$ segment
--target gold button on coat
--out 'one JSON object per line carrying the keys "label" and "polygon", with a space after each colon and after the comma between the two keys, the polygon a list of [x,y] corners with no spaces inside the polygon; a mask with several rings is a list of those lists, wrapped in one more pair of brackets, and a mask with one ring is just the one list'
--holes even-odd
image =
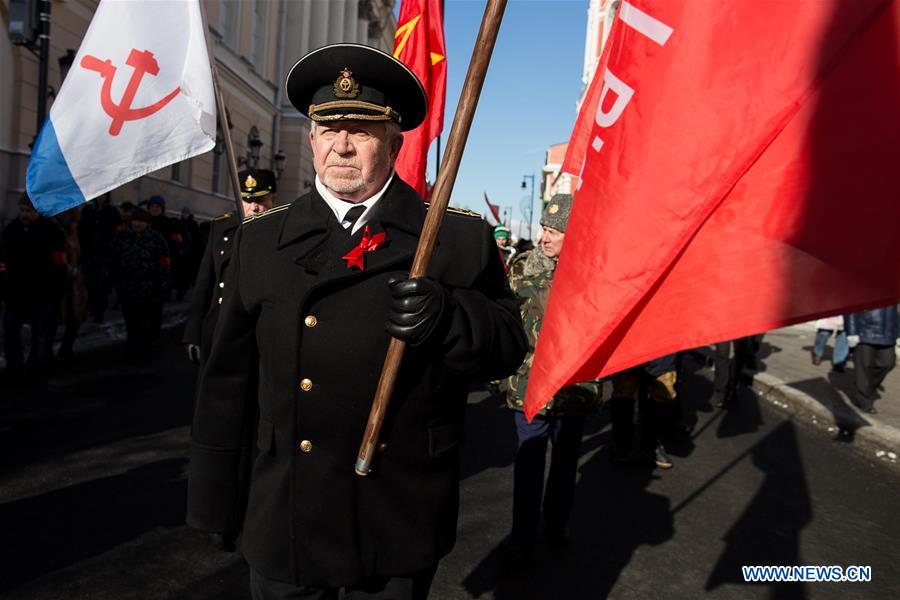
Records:
{"label": "gold button on coat", "polygon": [[224,282],[219,282],[218,286],[221,288],[224,288]]}
{"label": "gold button on coat", "polygon": [[224,235],[223,240],[227,242],[229,239],[229,237]]}
{"label": "gold button on coat", "polygon": [[316,326],[317,324],[317,318],[314,316],[310,315],[305,318],[304,322],[307,327],[312,328]]}
{"label": "gold button on coat", "polygon": [[224,255],[225,251],[224,253],[224,250],[220,250],[219,254],[222,255]]}
{"label": "gold button on coat", "polygon": [[313,386],[313,384],[311,380],[307,378],[305,378],[300,381],[300,386],[301,390],[306,391],[310,391]]}
{"label": "gold button on coat", "polygon": [[223,297],[219,297],[218,300],[218,304],[222,304],[223,302]]}
{"label": "gold button on coat", "polygon": [[309,440],[302,440],[299,444],[299,448],[301,452],[305,453],[309,453],[312,449],[313,445],[312,444]]}

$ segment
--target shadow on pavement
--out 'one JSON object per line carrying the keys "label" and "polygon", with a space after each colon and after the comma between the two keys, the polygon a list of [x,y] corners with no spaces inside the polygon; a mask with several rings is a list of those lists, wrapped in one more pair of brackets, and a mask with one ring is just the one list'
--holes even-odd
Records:
{"label": "shadow on pavement", "polygon": [[716,437],[723,438],[728,438],[757,432],[764,423],[758,397],[754,390],[749,386],[739,384],[736,390],[736,396],[734,401],[724,409],[724,415],[719,424]]}
{"label": "shadow on pavement", "polygon": [[515,459],[517,443],[512,410],[507,407],[505,392],[492,395],[487,395],[481,400],[474,403],[470,400],[466,408],[465,425],[465,436],[461,456],[461,471],[460,480],[464,480],[492,468],[500,468],[512,465]]}
{"label": "shadow on pavement", "polygon": [[163,331],[163,337],[158,346],[137,364],[123,356],[124,345],[119,344],[80,353],[77,361],[59,365],[42,384],[14,387],[0,385],[5,407],[0,413],[0,465],[19,466],[41,458],[190,424],[196,373],[194,369],[172,368],[172,361],[183,359],[175,340],[180,339],[181,327]]}
{"label": "shadow on pavement", "polygon": [[65,487],[48,493],[10,502],[0,505],[0,528],[3,532],[3,543],[0,547],[0,591],[10,590],[30,580],[104,552],[158,527],[171,528],[183,526],[185,516],[185,501],[187,482],[182,475],[188,459],[169,459],[138,467],[123,474]]}
{"label": "shadow on pavement", "polygon": [[491,591],[496,600],[532,598],[602,598],[607,596],[638,546],[662,544],[675,535],[669,499],[646,490],[653,477],[651,467],[609,464],[608,450],[604,447],[579,468],[582,476],[576,490],[576,503],[570,525],[573,535],[571,545],[565,548],[539,547],[534,566],[522,565],[501,565],[496,547],[476,565],[464,579],[463,585],[472,597],[479,597]]}
{"label": "shadow on pavement", "polygon": [[[706,582],[706,590],[711,590],[725,584],[744,584],[741,567],[745,565],[804,565],[799,549],[801,531],[812,521],[813,509],[803,465],[800,459],[795,426],[787,420],[754,446],[750,452],[753,464],[765,474],[764,480],[745,510],[723,538],[727,545]],[[805,589],[802,583],[773,583],[771,598],[806,598]],[[752,582],[753,586],[766,585]]]}
{"label": "shadow on pavement", "polygon": [[784,350],[780,347],[767,342],[764,337],[759,344],[759,348],[756,355],[757,369],[759,371],[765,371],[767,367],[764,361],[769,357]]}
{"label": "shadow on pavement", "polygon": [[[855,432],[862,427],[871,426],[870,422],[863,417],[847,404],[838,389],[847,393],[847,385],[851,380],[852,370],[848,373],[829,373],[828,379],[821,377],[794,382],[789,382],[789,386],[800,391],[814,399],[831,412],[838,428],[838,432],[835,439],[841,441],[852,442],[855,436]],[[852,395],[852,386],[848,392]]]}

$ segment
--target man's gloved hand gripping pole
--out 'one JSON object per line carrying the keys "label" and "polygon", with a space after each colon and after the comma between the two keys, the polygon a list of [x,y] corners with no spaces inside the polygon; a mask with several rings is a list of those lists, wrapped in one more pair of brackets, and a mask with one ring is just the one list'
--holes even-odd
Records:
{"label": "man's gloved hand gripping pole", "polygon": [[[440,228],[458,171],[463,152],[505,9],[506,0],[489,0],[484,15],[450,134],[443,164],[436,183],[432,202],[420,237],[409,280],[391,284],[392,302],[387,331],[400,334],[413,345],[422,342],[434,329],[444,309],[437,297],[446,293],[439,284],[424,278],[430,262]],[[355,466],[356,473],[364,477],[369,473],[372,459],[390,397],[393,391],[406,343],[395,336],[390,343],[372,407]]]}

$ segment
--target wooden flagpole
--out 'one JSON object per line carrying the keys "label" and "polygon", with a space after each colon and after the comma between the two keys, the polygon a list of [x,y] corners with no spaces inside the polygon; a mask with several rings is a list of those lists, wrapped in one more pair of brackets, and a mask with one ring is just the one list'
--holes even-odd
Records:
{"label": "wooden flagpole", "polygon": [[[457,175],[461,159],[497,36],[507,0],[489,0],[486,8],[447,144],[442,168],[439,173],[410,274],[411,278],[425,276],[430,262],[439,231]],[[392,337],[355,466],[356,474],[364,476],[370,472],[372,459],[405,348],[406,343]]]}
{"label": "wooden flagpole", "polygon": [[213,45],[210,38],[204,0],[197,0],[200,6],[204,36],[206,40],[218,113],[226,150],[226,156],[235,202],[236,212],[242,220],[245,216],[241,199],[241,190],[232,140],[229,127],[227,111],[226,110],[219,80]]}

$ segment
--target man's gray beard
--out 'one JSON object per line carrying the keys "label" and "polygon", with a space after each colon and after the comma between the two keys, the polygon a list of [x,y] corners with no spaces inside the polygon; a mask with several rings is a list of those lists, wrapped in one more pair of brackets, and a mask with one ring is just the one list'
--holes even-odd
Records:
{"label": "man's gray beard", "polygon": [[329,189],[334,192],[342,194],[351,194],[361,190],[365,187],[365,180],[361,176],[354,179],[345,179],[326,175],[323,179],[324,185]]}

